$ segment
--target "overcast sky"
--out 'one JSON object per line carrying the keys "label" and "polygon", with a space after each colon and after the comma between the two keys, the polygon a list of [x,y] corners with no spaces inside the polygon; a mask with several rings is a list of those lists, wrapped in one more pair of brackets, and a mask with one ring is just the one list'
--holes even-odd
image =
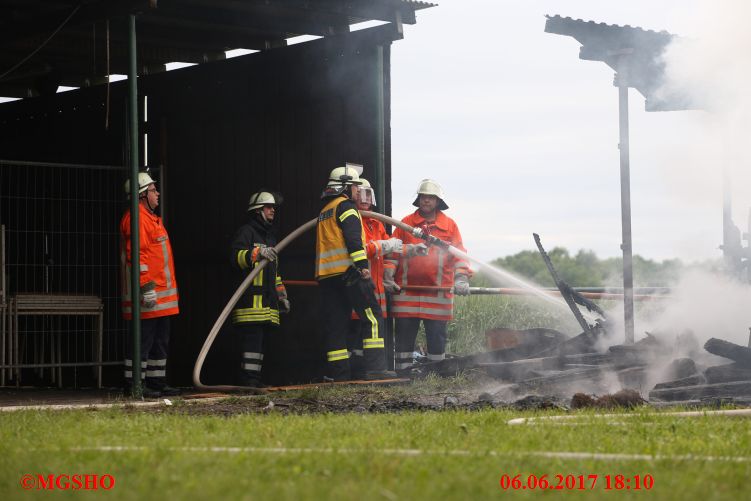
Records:
{"label": "overcast sky", "polygon": [[[405,39],[392,45],[392,149],[394,216],[401,217],[412,211],[415,188],[420,180],[429,176],[442,183],[450,209],[446,213],[457,221],[470,254],[486,260],[534,247],[532,232],[540,233],[545,247],[564,246],[571,250],[592,249],[601,257],[621,255],[620,195],[618,137],[618,92],[612,84],[614,72],[603,63],[578,60],[579,43],[572,38],[544,33],[545,13],[692,35],[694,9],[701,0],[635,0],[623,1],[587,0],[438,0],[439,6],[418,12],[418,24],[405,27]],[[706,138],[707,112],[646,113],[642,96],[634,89],[630,93],[633,252],[652,259],[679,258],[689,261],[719,257],[722,234],[722,168],[707,157],[707,169],[684,174],[688,145],[701,144]],[[751,200],[746,193],[734,193],[734,219],[744,229]]]}

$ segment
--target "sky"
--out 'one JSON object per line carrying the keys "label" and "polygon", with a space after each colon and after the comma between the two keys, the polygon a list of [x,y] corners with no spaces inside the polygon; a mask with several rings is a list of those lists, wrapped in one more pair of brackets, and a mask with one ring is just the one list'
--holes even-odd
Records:
{"label": "sky", "polygon": [[[614,73],[605,63],[579,60],[579,44],[574,38],[544,33],[546,13],[670,32],[691,37],[701,37],[703,9],[725,3],[736,4],[741,0],[650,0],[609,1],[603,0],[437,0],[440,6],[417,12],[417,25],[405,25],[405,38],[392,45],[392,184],[394,217],[402,217],[415,209],[411,205],[419,180],[430,177],[442,184],[449,214],[458,224],[470,254],[485,261],[535,247],[532,232],[539,233],[546,248],[560,247],[594,250],[601,257],[620,256],[621,232],[618,133],[618,91],[613,85]],[[629,93],[633,253],[649,258],[694,261],[721,257],[722,234],[722,164],[726,162],[739,172],[732,187],[734,221],[746,232],[751,194],[743,181],[748,165],[718,150],[717,132],[708,125],[717,120],[706,111],[644,112],[644,98],[633,88]]]}

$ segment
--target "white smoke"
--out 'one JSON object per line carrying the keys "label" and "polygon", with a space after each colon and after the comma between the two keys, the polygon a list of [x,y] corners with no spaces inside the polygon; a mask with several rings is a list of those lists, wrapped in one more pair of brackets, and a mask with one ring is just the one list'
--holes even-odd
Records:
{"label": "white smoke", "polygon": [[751,49],[751,32],[747,25],[751,9],[751,3],[746,0],[699,0],[695,5],[695,9],[685,14],[685,36],[670,44],[663,55],[666,69],[666,78],[661,92],[664,96],[677,95],[687,96],[693,105],[706,111],[689,115],[696,122],[695,137],[688,138],[677,151],[673,150],[662,162],[675,193],[694,203],[708,202],[717,207],[719,216],[720,184],[725,170],[730,177],[735,223],[745,231],[751,196],[751,152],[748,143],[751,132],[751,58],[747,57]]}
{"label": "white smoke", "polygon": [[720,338],[747,347],[751,325],[751,286],[736,281],[725,276],[696,269],[686,273],[677,285],[672,288],[670,299],[664,301],[663,307],[648,318],[640,319],[639,326],[645,331],[661,334],[677,335],[687,332],[693,332],[701,346],[711,337]]}

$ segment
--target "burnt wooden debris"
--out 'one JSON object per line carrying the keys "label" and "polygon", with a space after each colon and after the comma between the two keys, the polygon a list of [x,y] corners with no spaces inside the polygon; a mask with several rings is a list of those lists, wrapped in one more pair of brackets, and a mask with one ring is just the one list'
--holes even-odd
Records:
{"label": "burnt wooden debris", "polygon": [[[489,346],[498,348],[490,351],[459,357],[451,357],[442,361],[418,364],[416,371],[418,376],[434,373],[444,376],[453,376],[463,372],[475,372],[498,381],[501,389],[491,398],[506,400],[525,395],[549,396],[570,398],[574,394],[603,394],[626,389],[648,395],[650,403],[657,405],[672,403],[751,403],[751,365],[748,358],[749,348],[714,338],[705,343],[705,351],[699,352],[697,339],[688,332],[677,337],[675,344],[663,342],[664,337],[647,333],[646,337],[631,345],[606,346],[606,332],[602,326],[596,325],[590,331],[571,337],[550,329],[532,329],[518,331],[500,328],[489,330],[486,334]],[[722,356],[732,362],[708,367],[699,361],[706,361],[710,354]]]}
{"label": "burnt wooden debris", "polygon": [[[664,342],[665,337],[646,332],[645,337],[633,344],[607,345],[609,323],[602,309],[575,291],[560,278],[538,235],[533,234],[538,249],[557,287],[583,331],[573,338],[549,329],[532,329],[525,331],[497,328],[485,333],[491,351],[429,363],[421,364],[418,372],[422,374],[438,373],[443,376],[452,376],[464,371],[476,371],[505,383],[494,397],[502,399],[523,395],[535,394],[570,398],[576,392],[606,394],[616,390],[630,389],[649,394],[650,402],[696,402],[736,400],[743,403],[751,403],[751,348],[714,338],[708,340],[702,349],[692,332],[683,332],[676,336],[674,345]],[[707,352],[730,360],[735,363],[710,367],[702,366],[695,360],[705,360]],[[577,305],[581,305],[600,316],[593,326],[588,323]]]}
{"label": "burnt wooden debris", "polygon": [[584,306],[590,311],[596,311],[604,320],[606,317],[604,311],[593,302],[585,298],[579,293],[574,290],[565,282],[560,277],[555,269],[549,256],[542,246],[539,234],[533,233],[534,240],[543,259],[554,281],[562,296],[571,310],[577,321],[585,333],[590,333],[593,328],[584,318],[576,304]]}
{"label": "burnt wooden debris", "polygon": [[709,352],[716,355],[733,360],[741,367],[751,369],[751,348],[742,346],[719,339],[711,338],[705,343],[704,348]]}

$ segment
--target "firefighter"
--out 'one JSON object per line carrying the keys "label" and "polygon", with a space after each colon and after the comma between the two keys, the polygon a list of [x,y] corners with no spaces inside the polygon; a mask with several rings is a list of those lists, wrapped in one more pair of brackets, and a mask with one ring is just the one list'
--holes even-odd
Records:
{"label": "firefighter", "polygon": [[247,222],[238,229],[231,244],[231,264],[238,273],[238,286],[263,259],[270,261],[258,274],[238,302],[232,313],[232,319],[240,360],[237,366],[237,383],[242,386],[261,388],[266,386],[261,382],[261,372],[264,355],[264,338],[275,331],[279,324],[279,313],[289,313],[290,306],[285,287],[279,274],[279,262],[275,248],[277,241],[273,225],[277,209],[282,202],[282,195],[266,190],[262,190],[251,195],[247,211],[248,217]]}
{"label": "firefighter", "polygon": [[[444,360],[448,321],[453,318],[453,295],[450,291],[408,290],[409,286],[453,287],[453,293],[459,295],[469,295],[469,279],[471,272],[468,262],[453,255],[438,246],[430,246],[427,256],[417,256],[408,260],[404,257],[390,260],[392,264],[385,268],[384,289],[392,294],[391,316],[395,318],[395,347],[396,355],[395,366],[398,375],[405,376],[411,373],[416,337],[421,320],[425,328],[429,361]],[[465,251],[457,224],[442,212],[448,209],[440,185],[431,179],[425,179],[418,185],[417,196],[413,203],[419,209],[401,220],[405,223]],[[397,227],[393,236],[407,244],[420,242],[413,236]]]}
{"label": "firefighter", "polygon": [[[139,247],[140,291],[136,291],[135,296],[141,303],[140,316],[141,338],[141,377],[144,381],[143,396],[152,398],[180,394],[178,390],[167,385],[166,370],[170,329],[170,317],[179,313],[178,300],[179,299],[172,250],[167,232],[156,212],[159,202],[159,194],[154,181],[147,172],[140,172],[138,176],[139,192]],[[121,245],[121,263],[123,294],[123,316],[126,321],[132,321],[132,295],[130,278],[131,268],[131,215],[128,209],[120,221]],[[132,392],[133,364],[133,336],[126,336],[125,372],[126,392]],[[125,192],[130,195],[130,179],[125,184]]]}
{"label": "firefighter", "polygon": [[[374,287],[375,295],[382,313],[382,319],[387,317],[386,295],[383,286],[384,256],[391,253],[402,253],[403,249],[402,241],[391,237],[387,234],[383,224],[379,220],[369,217],[361,216],[365,237],[365,248]],[[347,342],[350,354],[350,361],[351,375],[353,379],[361,379],[365,377],[364,369],[362,340],[367,337],[367,331],[370,327],[370,320],[362,319],[353,311],[351,317],[349,332]],[[374,192],[368,180],[360,177],[361,184],[358,189],[357,208],[361,211],[369,211],[376,205]]]}
{"label": "firefighter", "polygon": [[321,196],[324,204],[318,218],[316,246],[316,278],[319,283],[322,329],[326,337],[325,342],[329,377],[335,381],[349,380],[351,376],[347,343],[347,334],[350,315],[353,309],[368,327],[362,329],[363,362],[366,379],[379,379],[393,377],[395,373],[387,371],[384,346],[382,311],[376,297],[364,243],[365,233],[360,215],[354,202],[358,196],[362,167],[350,164],[331,170],[327,184]]}

